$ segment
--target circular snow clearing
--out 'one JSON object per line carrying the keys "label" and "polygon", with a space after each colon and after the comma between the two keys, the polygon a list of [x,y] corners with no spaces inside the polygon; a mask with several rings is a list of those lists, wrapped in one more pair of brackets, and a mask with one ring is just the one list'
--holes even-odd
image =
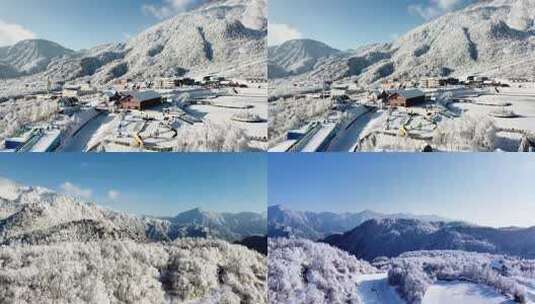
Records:
{"label": "circular snow clearing", "polygon": [[438,282],[428,288],[421,304],[448,304],[455,303],[478,304],[514,304],[514,301],[508,299],[492,288],[487,286],[464,282],[456,281],[451,282]]}

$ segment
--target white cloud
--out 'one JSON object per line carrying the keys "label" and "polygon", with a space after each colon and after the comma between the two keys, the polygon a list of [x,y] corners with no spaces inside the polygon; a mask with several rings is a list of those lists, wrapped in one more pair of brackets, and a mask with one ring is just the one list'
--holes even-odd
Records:
{"label": "white cloud", "polygon": [[274,24],[270,23],[268,26],[268,43],[270,46],[279,45],[289,40],[298,39],[303,38],[303,34],[297,29],[286,24],[278,24],[274,23]]}
{"label": "white cloud", "polygon": [[153,16],[159,19],[165,19],[173,16],[178,13],[187,11],[192,9],[208,1],[209,0],[164,0],[162,5],[142,5],[142,11]]}
{"label": "white cloud", "polygon": [[16,24],[8,23],[0,19],[0,46],[5,46],[12,45],[22,40],[35,38],[36,36],[34,33],[27,29],[26,29],[20,25]]}
{"label": "white cloud", "polygon": [[61,190],[67,194],[82,198],[89,199],[92,195],[92,190],[90,189],[85,189],[69,182],[65,182],[60,186]]}
{"label": "white cloud", "polygon": [[116,190],[109,190],[107,195],[108,197],[108,199],[113,200],[117,200],[119,198],[120,194],[120,192]]}
{"label": "white cloud", "polygon": [[409,5],[409,12],[413,14],[421,17],[426,20],[430,20],[438,17],[446,13],[456,10],[465,5],[469,4],[473,0],[429,0],[429,3],[425,5]]}

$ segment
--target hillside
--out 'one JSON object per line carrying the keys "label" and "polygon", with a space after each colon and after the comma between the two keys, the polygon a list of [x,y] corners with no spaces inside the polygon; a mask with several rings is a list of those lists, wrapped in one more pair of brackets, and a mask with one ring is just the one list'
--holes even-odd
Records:
{"label": "hillside", "polygon": [[183,303],[187,304],[202,303],[232,303],[263,304],[267,303],[265,288],[266,276],[266,257],[244,247],[214,240],[185,239],[166,244],[158,243],[144,244],[131,241],[71,242],[38,246],[0,246],[0,299],[9,299],[7,303]]}
{"label": "hillside", "polygon": [[323,43],[318,41],[307,39],[300,39],[288,41],[278,46],[268,47],[268,66],[269,78],[278,78],[302,74],[313,70],[320,59],[341,54],[341,51],[334,49]]}
{"label": "hillside", "polygon": [[535,59],[533,55],[535,50],[535,2],[528,0],[484,0],[475,3],[461,10],[446,14],[414,29],[391,43],[364,47],[344,55],[320,59],[321,64],[316,64],[313,69],[300,74],[297,79],[327,79],[334,80],[355,75],[360,83],[372,83],[389,78],[415,78],[433,76],[449,76],[481,73],[491,76],[525,77],[534,73],[530,66]]}
{"label": "hillside", "polygon": [[[124,42],[100,46],[71,54],[64,58],[52,60],[45,69],[29,69],[27,72],[34,75],[22,81],[33,82],[49,78],[55,81],[67,81],[77,79],[91,80],[96,83],[104,84],[118,78],[145,78],[164,76],[180,76],[188,73],[192,75],[214,73],[229,76],[265,76],[266,23],[264,0],[247,1],[243,0],[214,0],[194,10],[177,15],[152,27]],[[17,48],[12,47],[14,56],[18,57],[17,66],[26,67],[35,64]],[[0,70],[0,74],[11,75],[9,70],[4,71]]]}
{"label": "hillside", "polygon": [[56,43],[50,41],[39,39],[35,39],[31,40],[24,40],[19,42],[12,46],[0,48],[0,78],[10,78],[37,73],[45,71],[50,63],[54,60],[58,60],[63,58],[67,58],[75,53],[74,51],[63,47]]}
{"label": "hillside", "polygon": [[328,212],[314,213],[316,212],[303,212],[291,210],[282,206],[278,205],[268,207],[268,233],[270,237],[297,237],[315,240],[321,239],[333,234],[346,232],[371,219],[394,218],[398,218],[419,219],[425,221],[447,221],[446,219],[434,216],[419,216],[408,214],[383,214],[375,212],[369,210],[356,213],[344,213],[340,214]]}
{"label": "hillside", "polygon": [[411,219],[384,219],[368,221],[348,232],[327,237],[324,242],[344,250],[362,259],[369,260],[382,256],[394,257],[408,251],[427,250],[459,250],[519,256],[525,258],[535,258],[535,228],[516,228],[500,229],[475,226],[459,223],[427,222]]}
{"label": "hillside", "polygon": [[354,257],[342,251],[328,245],[300,239],[270,239],[268,243],[269,256],[268,263],[268,297],[271,304],[300,303],[356,303],[363,303],[356,292],[357,280],[360,275],[376,273],[377,269],[366,262],[358,260]]}

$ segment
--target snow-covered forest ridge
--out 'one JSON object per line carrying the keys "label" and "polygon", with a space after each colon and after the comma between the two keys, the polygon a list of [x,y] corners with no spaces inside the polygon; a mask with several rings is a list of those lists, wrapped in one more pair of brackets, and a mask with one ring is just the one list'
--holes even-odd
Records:
{"label": "snow-covered forest ridge", "polygon": [[262,214],[250,213],[235,214],[208,212],[197,209],[182,213],[172,218],[138,217],[112,211],[88,202],[39,187],[23,186],[3,178],[0,181],[0,283],[0,299],[5,303],[225,303],[266,303],[265,285],[267,272],[265,250],[266,217]]}
{"label": "snow-covered forest ridge", "polygon": [[[535,290],[532,285],[535,278],[535,260],[529,260],[508,256],[445,250],[408,252],[394,258],[378,257],[371,262],[361,260],[341,250],[323,243],[318,243],[302,239],[270,238],[269,243],[268,276],[269,302],[274,304],[293,303],[349,303],[428,304],[463,303],[471,304],[478,303],[494,304],[507,303],[535,303]],[[445,285],[452,288],[437,292]]]}
{"label": "snow-covered forest ridge", "polygon": [[[532,284],[535,279],[535,230],[531,228],[498,228],[484,227],[434,216],[419,216],[407,214],[386,215],[370,211],[340,214],[330,213],[296,212],[279,206],[270,207],[268,216],[269,244],[269,272],[268,279],[270,303],[395,303],[424,304],[448,303],[446,299],[469,303],[535,303],[535,291]],[[332,232],[341,230],[354,223],[358,223],[346,232]]]}

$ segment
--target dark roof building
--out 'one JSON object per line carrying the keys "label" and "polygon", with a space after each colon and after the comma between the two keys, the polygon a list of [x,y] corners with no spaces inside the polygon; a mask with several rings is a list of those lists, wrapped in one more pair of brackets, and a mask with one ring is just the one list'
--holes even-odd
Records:
{"label": "dark roof building", "polygon": [[133,91],[126,94],[119,100],[119,104],[120,108],[124,109],[139,110],[144,110],[161,104],[162,99],[160,94],[154,91]]}
{"label": "dark roof building", "polygon": [[390,92],[388,99],[388,105],[395,107],[412,107],[425,102],[425,93],[417,89],[412,89],[408,90],[398,90]]}

